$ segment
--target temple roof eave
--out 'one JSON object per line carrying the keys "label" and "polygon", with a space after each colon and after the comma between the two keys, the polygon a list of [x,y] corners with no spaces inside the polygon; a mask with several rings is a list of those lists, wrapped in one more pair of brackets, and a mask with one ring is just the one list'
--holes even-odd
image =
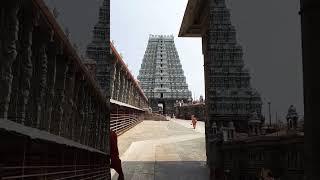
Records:
{"label": "temple roof eave", "polygon": [[181,24],[180,31],[178,36],[181,37],[200,37],[202,36],[203,26],[205,21],[204,20],[208,15],[208,7],[206,6],[207,2],[207,0],[189,0],[187,5],[183,19]]}

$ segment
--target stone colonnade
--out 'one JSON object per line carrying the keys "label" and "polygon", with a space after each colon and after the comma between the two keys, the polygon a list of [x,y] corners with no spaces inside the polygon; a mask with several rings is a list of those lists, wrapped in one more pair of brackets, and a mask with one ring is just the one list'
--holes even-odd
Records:
{"label": "stone colonnade", "polygon": [[0,1],[0,35],[1,39],[0,54],[0,118],[4,120],[9,120],[27,126],[49,132],[49,133],[66,138],[107,153],[109,150],[108,143],[109,121],[109,107],[94,80],[89,74],[69,42],[68,38],[62,31],[51,12],[47,8],[42,0],[9,0],[11,1]]}
{"label": "stone colonnade", "polygon": [[118,53],[113,45],[111,45],[112,54],[111,56],[112,60],[111,81],[111,99],[142,109],[144,108],[148,108],[148,100],[144,94],[138,83],[133,76],[129,71],[128,67],[127,67],[121,57]]}

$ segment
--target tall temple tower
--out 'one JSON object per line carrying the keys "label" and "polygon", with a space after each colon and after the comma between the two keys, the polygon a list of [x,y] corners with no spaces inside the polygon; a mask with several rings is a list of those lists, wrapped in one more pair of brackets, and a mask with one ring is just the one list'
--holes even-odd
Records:
{"label": "tall temple tower", "polygon": [[212,20],[209,24],[210,29],[208,42],[210,49],[210,55],[213,60],[207,70],[209,75],[207,79],[210,90],[210,92],[207,92],[208,97],[206,97],[208,100],[210,105],[208,115],[214,122],[210,122],[216,124],[220,127],[228,127],[231,121],[235,126],[237,131],[244,132],[248,131],[248,123],[250,116],[254,111],[263,123],[264,120],[261,114],[262,102],[259,93],[251,87],[250,80],[250,75],[248,70],[244,68],[243,53],[242,47],[237,43],[235,27],[231,24],[230,13],[226,6],[225,0],[215,0],[215,5],[211,7],[210,15]]}
{"label": "tall temple tower", "polygon": [[174,113],[174,104],[178,101],[182,100],[185,102],[190,101],[192,97],[187,85],[186,80],[174,42],[174,37],[165,35],[150,35],[147,47],[139,73],[138,78],[141,84],[142,89],[148,98],[151,107],[153,111],[159,111],[159,105],[164,114],[170,115]]}
{"label": "tall temple tower", "polygon": [[93,38],[91,43],[87,47],[86,54],[87,58],[91,59],[91,60],[95,61],[96,65],[96,78],[100,86],[103,93],[109,98],[110,96],[110,73],[111,69],[109,57],[110,55],[110,0],[103,0],[103,3],[99,10],[99,19],[93,30]]}

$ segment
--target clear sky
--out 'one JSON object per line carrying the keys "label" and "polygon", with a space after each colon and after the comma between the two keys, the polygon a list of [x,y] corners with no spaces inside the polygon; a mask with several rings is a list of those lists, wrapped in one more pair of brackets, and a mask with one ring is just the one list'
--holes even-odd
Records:
{"label": "clear sky", "polygon": [[[291,104],[295,105],[301,114],[303,110],[301,60],[299,16],[298,17],[299,5],[299,0],[240,0],[227,0],[228,6],[231,10],[232,18],[232,23],[236,26],[239,43],[244,47],[244,60],[252,75],[252,86],[260,92],[264,101],[271,101],[271,109],[274,119],[276,112],[283,118],[288,108]],[[176,37],[175,42],[186,77],[189,88],[198,99],[200,94],[204,95],[203,59],[201,45],[201,39],[197,38],[179,38],[177,37],[187,2],[186,0],[111,0],[111,37],[115,42],[117,48],[121,53],[135,76],[137,76],[147,44],[149,34],[172,34]],[[266,113],[267,107],[265,103],[264,112]]]}
{"label": "clear sky", "polygon": [[[303,113],[301,50],[300,33],[299,0],[226,0],[230,9],[231,7],[232,21],[237,30],[238,40],[243,47],[244,51],[244,60],[246,64],[250,69],[252,77],[252,87],[256,88],[261,94],[263,99],[271,101],[271,108],[274,119],[276,111],[282,119],[291,103],[296,106],[299,113]],[[111,0],[111,37],[115,42],[117,49],[123,55],[124,59],[135,76],[137,76],[141,65],[143,56],[147,45],[149,34],[173,34],[175,37],[175,42],[186,77],[189,88],[195,95],[197,99],[200,94],[204,94],[203,58],[201,48],[201,40],[198,38],[179,38],[177,37],[186,5],[188,0]],[[63,27],[68,27],[71,33],[70,39],[80,47],[80,52],[83,52],[87,43],[92,39],[91,31],[98,17],[98,8],[101,4],[103,0],[45,0],[51,8],[56,7],[60,13],[59,20]],[[265,105],[263,111],[267,110]]]}
{"label": "clear sky", "polygon": [[189,88],[193,93],[193,97],[196,96],[197,100],[200,95],[204,95],[204,86],[203,63],[201,44],[201,39],[177,38],[187,0],[136,0],[132,1],[126,0],[111,0],[111,39],[115,41],[115,44],[118,50],[122,54],[124,59],[128,64],[134,75],[137,77],[142,61],[143,56],[148,42],[149,34],[169,35],[173,34],[175,37],[175,43]]}

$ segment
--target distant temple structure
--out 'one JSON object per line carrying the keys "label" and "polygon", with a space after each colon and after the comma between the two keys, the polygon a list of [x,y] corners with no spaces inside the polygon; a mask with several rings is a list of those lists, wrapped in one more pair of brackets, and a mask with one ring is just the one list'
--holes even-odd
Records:
{"label": "distant temple structure", "polygon": [[106,0],[104,0],[102,6],[100,7],[99,14],[99,19],[93,30],[93,37],[92,41],[87,47],[86,54],[87,58],[93,60],[96,64],[95,75],[96,73],[96,78],[100,86],[102,91],[109,99],[110,95],[110,76],[111,68],[110,64],[111,62],[107,60],[110,55],[110,36],[109,38],[110,32],[110,8]]}
{"label": "distant temple structure", "polygon": [[188,86],[186,80],[174,42],[174,37],[165,35],[150,35],[147,47],[139,73],[138,78],[140,82],[142,88],[149,100],[150,105],[153,111],[171,115],[175,112],[174,105],[177,101],[185,101],[183,102],[191,101],[191,91],[188,90]]}
{"label": "distant temple structure", "polygon": [[[304,170],[308,170],[319,162],[315,159],[309,165],[304,162],[307,158],[304,145],[304,121],[298,121],[299,116],[294,106],[291,106],[286,117],[287,121],[287,127],[279,126],[271,132],[264,127],[264,118],[261,114],[261,108],[262,104],[260,96],[250,85],[250,78],[249,73],[244,67],[242,47],[236,43],[236,30],[231,24],[230,17],[230,13],[226,6],[225,0],[199,1],[189,0],[186,9],[179,33],[179,37],[201,37],[204,60],[205,88],[205,126],[207,163],[210,170],[210,179],[220,180],[227,179],[247,180],[252,179],[287,179],[294,180],[309,179],[304,176]],[[311,152],[315,153],[318,148],[310,148]],[[318,144],[314,141],[309,144]],[[305,168],[307,164],[309,168]]]}
{"label": "distant temple structure", "polygon": [[211,47],[210,54],[214,60],[207,70],[210,75],[208,76],[209,85],[212,91],[205,96],[210,102],[211,110],[208,115],[217,123],[218,127],[228,126],[231,121],[234,123],[237,131],[243,132],[247,131],[249,121],[252,113],[256,112],[259,119],[263,118],[261,114],[262,102],[259,93],[251,87],[250,80],[250,75],[248,70],[244,68],[243,53],[242,47],[237,43],[236,36],[236,29],[231,23],[229,10],[227,9],[224,1],[216,1],[215,5],[212,9],[211,15],[214,19],[210,33],[212,33],[212,37],[209,42]]}

